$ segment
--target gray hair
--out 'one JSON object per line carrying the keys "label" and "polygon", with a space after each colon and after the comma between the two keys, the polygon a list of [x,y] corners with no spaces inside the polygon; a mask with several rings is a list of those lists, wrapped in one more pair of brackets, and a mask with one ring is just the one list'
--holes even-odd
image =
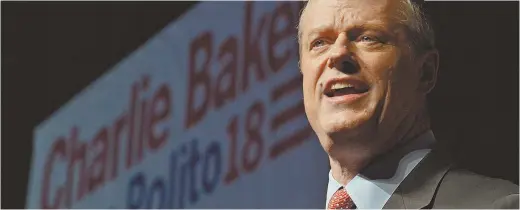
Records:
{"label": "gray hair", "polygon": [[[435,40],[433,28],[431,26],[421,8],[418,4],[413,2],[413,0],[400,0],[401,4],[400,11],[401,23],[407,27],[411,40],[411,46],[417,53],[435,48]],[[301,30],[299,26],[306,8],[310,0],[309,0],[303,8],[300,14],[300,20],[297,27],[298,31],[298,41],[301,47]]]}

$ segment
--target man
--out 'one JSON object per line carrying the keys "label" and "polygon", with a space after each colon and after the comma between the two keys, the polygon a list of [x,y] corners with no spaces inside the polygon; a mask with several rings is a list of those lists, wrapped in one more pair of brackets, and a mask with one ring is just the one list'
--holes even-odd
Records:
{"label": "man", "polygon": [[435,145],[435,139],[431,130],[426,105],[426,96],[435,86],[439,56],[434,46],[433,33],[422,15],[419,6],[409,0],[310,0],[302,12],[299,25],[300,65],[303,76],[303,89],[306,114],[322,146],[329,156],[331,169],[327,195],[327,208],[368,208],[372,209],[391,208],[395,209],[414,208],[518,208],[518,186],[507,181],[485,177],[455,168]]}

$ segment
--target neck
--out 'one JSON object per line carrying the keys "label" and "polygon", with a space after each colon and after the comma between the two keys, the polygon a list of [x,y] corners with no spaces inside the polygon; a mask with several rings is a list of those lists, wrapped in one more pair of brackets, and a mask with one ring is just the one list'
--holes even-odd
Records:
{"label": "neck", "polygon": [[403,121],[400,127],[396,129],[392,138],[378,139],[372,142],[375,144],[363,145],[358,144],[354,145],[349,145],[341,148],[337,148],[336,152],[329,151],[329,158],[332,175],[336,181],[345,186],[349,182],[376,157],[402,145],[416,138],[423,133],[430,129],[429,117],[425,108],[423,111],[407,120]]}

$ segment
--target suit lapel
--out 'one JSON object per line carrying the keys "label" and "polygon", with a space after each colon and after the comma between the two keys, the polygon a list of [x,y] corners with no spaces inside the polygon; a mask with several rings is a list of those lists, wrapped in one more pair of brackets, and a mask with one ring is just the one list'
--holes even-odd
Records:
{"label": "suit lapel", "polygon": [[430,204],[440,183],[440,182],[450,167],[450,163],[442,154],[440,149],[436,148],[431,151],[416,167],[405,179],[390,198],[383,208],[386,209],[418,209],[426,207]]}

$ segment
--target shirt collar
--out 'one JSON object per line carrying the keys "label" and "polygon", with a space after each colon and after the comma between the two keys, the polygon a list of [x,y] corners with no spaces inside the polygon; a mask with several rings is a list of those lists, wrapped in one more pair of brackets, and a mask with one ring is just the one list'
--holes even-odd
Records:
{"label": "shirt collar", "polygon": [[[390,197],[405,178],[430,151],[431,146],[435,140],[434,133],[430,130],[414,140],[392,152],[377,159],[359,174],[354,177],[345,187],[348,193],[356,205],[358,209],[382,209]],[[342,185],[335,180],[329,171],[329,180],[327,194],[327,204],[333,195]]]}

